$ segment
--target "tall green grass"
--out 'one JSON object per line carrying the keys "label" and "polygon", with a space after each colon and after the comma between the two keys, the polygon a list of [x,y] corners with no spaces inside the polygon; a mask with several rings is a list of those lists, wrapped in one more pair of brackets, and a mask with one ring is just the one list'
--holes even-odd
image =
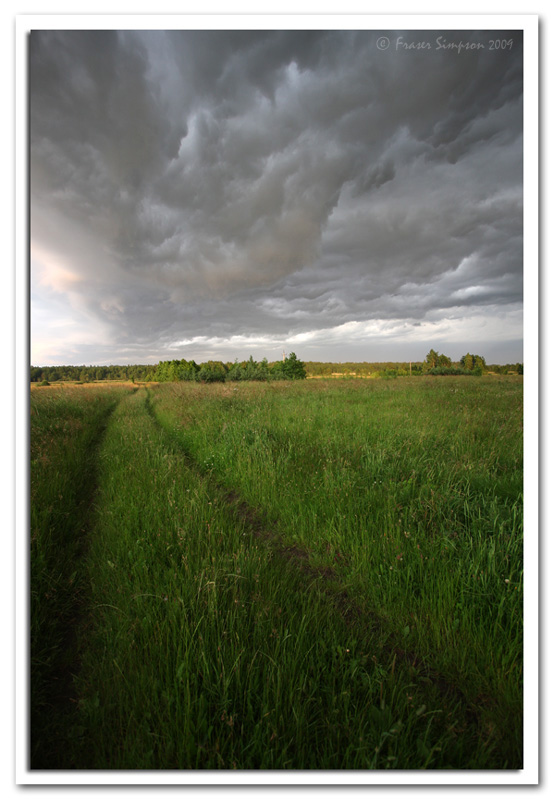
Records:
{"label": "tall green grass", "polygon": [[522,397],[520,380],[453,379],[363,383],[241,387],[160,387],[154,394],[155,414],[203,468],[212,471],[225,485],[235,488],[277,528],[285,541],[306,548],[314,565],[332,567],[360,606],[379,613],[387,630],[457,686],[480,717],[489,738],[512,765],[520,760],[522,743]]}
{"label": "tall green grass", "polygon": [[89,552],[89,571],[92,588],[91,626],[80,675],[81,751],[75,757],[83,768],[128,769],[355,769],[454,766],[474,760],[475,730],[454,696],[445,708],[445,693],[431,683],[418,685],[417,669],[393,655],[382,630],[372,630],[371,617],[352,625],[343,617],[322,573],[304,569],[270,546],[224,490],[184,457],[178,443],[154,422],[142,391],[119,405],[111,420],[102,450],[98,521]]}
{"label": "tall green grass", "polygon": [[[493,382],[465,378],[390,382],[215,386],[167,384],[125,395],[112,413],[90,469],[95,478],[94,515],[86,530],[86,547],[70,556],[87,598],[78,623],[79,660],[70,728],[50,750],[50,767],[85,769],[492,769],[521,767],[522,659],[521,385],[517,379]],[[63,460],[62,451],[43,447],[51,465]],[[50,564],[59,552],[59,540],[51,540]]]}

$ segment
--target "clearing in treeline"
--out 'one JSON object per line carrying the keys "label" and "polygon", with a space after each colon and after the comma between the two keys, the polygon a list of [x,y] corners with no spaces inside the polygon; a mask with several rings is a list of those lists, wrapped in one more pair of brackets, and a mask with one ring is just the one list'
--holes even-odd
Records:
{"label": "clearing in treeline", "polygon": [[36,769],[521,769],[523,756],[523,492],[522,377],[485,375],[481,377],[407,377],[392,381],[300,381],[39,387],[31,392],[31,714],[30,767]]}

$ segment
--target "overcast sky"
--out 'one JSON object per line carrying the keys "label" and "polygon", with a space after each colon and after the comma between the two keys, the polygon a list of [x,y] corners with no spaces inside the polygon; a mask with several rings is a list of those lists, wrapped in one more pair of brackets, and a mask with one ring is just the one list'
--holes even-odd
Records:
{"label": "overcast sky", "polygon": [[[30,38],[31,364],[153,363],[170,358],[207,359],[279,358],[283,350],[304,360],[347,361],[423,360],[431,346],[457,360],[467,351],[483,355],[490,364],[523,360],[522,37],[517,31],[33,31]],[[512,41],[503,49],[489,51],[489,39]]]}

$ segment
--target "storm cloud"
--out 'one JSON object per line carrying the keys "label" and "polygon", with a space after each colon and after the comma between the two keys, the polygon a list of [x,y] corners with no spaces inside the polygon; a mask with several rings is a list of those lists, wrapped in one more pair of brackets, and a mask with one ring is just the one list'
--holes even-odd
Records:
{"label": "storm cloud", "polygon": [[[461,345],[494,361],[521,360],[523,255],[522,229],[523,89],[521,32],[431,31],[32,31],[29,42],[31,222],[31,311],[33,363],[146,363],[170,357],[233,359],[256,355],[275,358],[285,346],[307,360],[377,360],[423,358],[429,343],[458,358]],[[502,50],[488,50],[490,38],[512,42]]]}

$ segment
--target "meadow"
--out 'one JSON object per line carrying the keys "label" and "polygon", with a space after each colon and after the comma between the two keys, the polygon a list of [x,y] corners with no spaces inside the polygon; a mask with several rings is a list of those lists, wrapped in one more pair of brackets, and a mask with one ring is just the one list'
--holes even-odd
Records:
{"label": "meadow", "polygon": [[463,769],[520,769],[523,765],[523,385],[520,376],[486,376],[223,384],[179,383],[35,388],[31,394],[31,767],[37,769],[312,769],[316,770]]}

